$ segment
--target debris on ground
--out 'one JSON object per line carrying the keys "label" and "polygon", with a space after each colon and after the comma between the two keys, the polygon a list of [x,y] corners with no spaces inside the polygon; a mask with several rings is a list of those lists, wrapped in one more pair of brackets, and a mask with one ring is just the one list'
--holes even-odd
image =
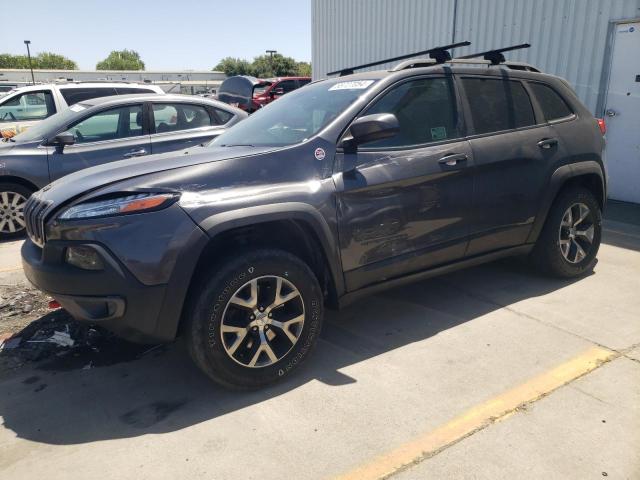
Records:
{"label": "debris on ground", "polygon": [[49,305],[50,298],[30,285],[22,284],[18,285],[0,285],[0,338],[20,330],[25,327],[31,322],[50,312]]}

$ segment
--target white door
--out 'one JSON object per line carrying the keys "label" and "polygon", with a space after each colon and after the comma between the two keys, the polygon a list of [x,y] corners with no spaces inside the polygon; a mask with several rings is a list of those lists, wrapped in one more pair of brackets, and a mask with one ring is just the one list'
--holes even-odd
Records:
{"label": "white door", "polygon": [[607,162],[609,197],[618,200],[640,203],[640,21],[632,23],[623,23],[615,25],[611,70],[605,110],[605,117],[607,124]]}

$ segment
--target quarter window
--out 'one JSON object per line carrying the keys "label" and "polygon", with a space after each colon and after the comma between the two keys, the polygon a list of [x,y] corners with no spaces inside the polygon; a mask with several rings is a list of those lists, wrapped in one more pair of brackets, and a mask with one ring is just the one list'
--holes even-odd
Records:
{"label": "quarter window", "polygon": [[507,130],[529,126],[535,124],[535,118],[530,99],[521,82],[510,80],[478,78],[463,78],[462,81],[470,109],[475,133],[480,134]]}
{"label": "quarter window", "polygon": [[367,144],[366,147],[400,147],[417,145],[453,139],[460,137],[455,96],[451,80],[444,78],[430,78],[406,82],[394,88],[369,109],[365,114],[390,113],[394,114],[398,119],[400,130],[396,136]]}
{"label": "quarter window", "polygon": [[542,110],[546,120],[550,121],[568,117],[573,113],[561,96],[548,86],[538,83],[528,83],[535,96]]}
{"label": "quarter window", "polygon": [[142,135],[143,114],[141,105],[128,106],[116,108],[104,111],[89,117],[74,125],[69,130],[74,134],[77,144],[118,139],[132,137]]}
{"label": "quarter window", "polygon": [[163,133],[205,127],[217,124],[211,118],[208,112],[204,107],[199,105],[179,104],[153,104],[155,128],[156,133]]}
{"label": "quarter window", "polygon": [[219,123],[223,125],[230,121],[233,117],[235,115],[225,110],[214,108],[215,115],[217,116],[220,122]]}
{"label": "quarter window", "polygon": [[0,105],[0,122],[42,120],[56,113],[53,97],[50,91],[41,91],[39,92],[26,92],[10,99]]}

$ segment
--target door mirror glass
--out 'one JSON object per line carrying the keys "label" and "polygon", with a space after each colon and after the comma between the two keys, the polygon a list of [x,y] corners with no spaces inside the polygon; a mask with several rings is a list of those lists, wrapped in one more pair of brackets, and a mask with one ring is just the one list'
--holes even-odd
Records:
{"label": "door mirror glass", "polygon": [[355,149],[359,145],[395,136],[399,130],[399,122],[395,115],[391,113],[382,113],[378,114],[374,114],[361,117],[354,121],[349,129],[351,136],[343,141],[343,146],[346,151]]}

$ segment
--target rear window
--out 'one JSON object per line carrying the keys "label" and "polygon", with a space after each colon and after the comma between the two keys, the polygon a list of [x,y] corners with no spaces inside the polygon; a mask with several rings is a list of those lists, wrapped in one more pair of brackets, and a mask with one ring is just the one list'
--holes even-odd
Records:
{"label": "rear window", "polygon": [[475,133],[482,134],[524,127],[535,124],[535,116],[529,97],[521,82],[510,80],[478,78],[463,78],[462,82],[469,105]]}
{"label": "rear window", "polygon": [[60,88],[61,93],[68,106],[91,99],[96,98],[116,95],[116,90],[112,87],[93,87],[91,88]]}
{"label": "rear window", "polygon": [[573,114],[573,113],[567,104],[557,92],[550,87],[546,85],[538,83],[529,83],[530,87],[538,102],[543,112],[545,119],[549,121],[565,118]]}

